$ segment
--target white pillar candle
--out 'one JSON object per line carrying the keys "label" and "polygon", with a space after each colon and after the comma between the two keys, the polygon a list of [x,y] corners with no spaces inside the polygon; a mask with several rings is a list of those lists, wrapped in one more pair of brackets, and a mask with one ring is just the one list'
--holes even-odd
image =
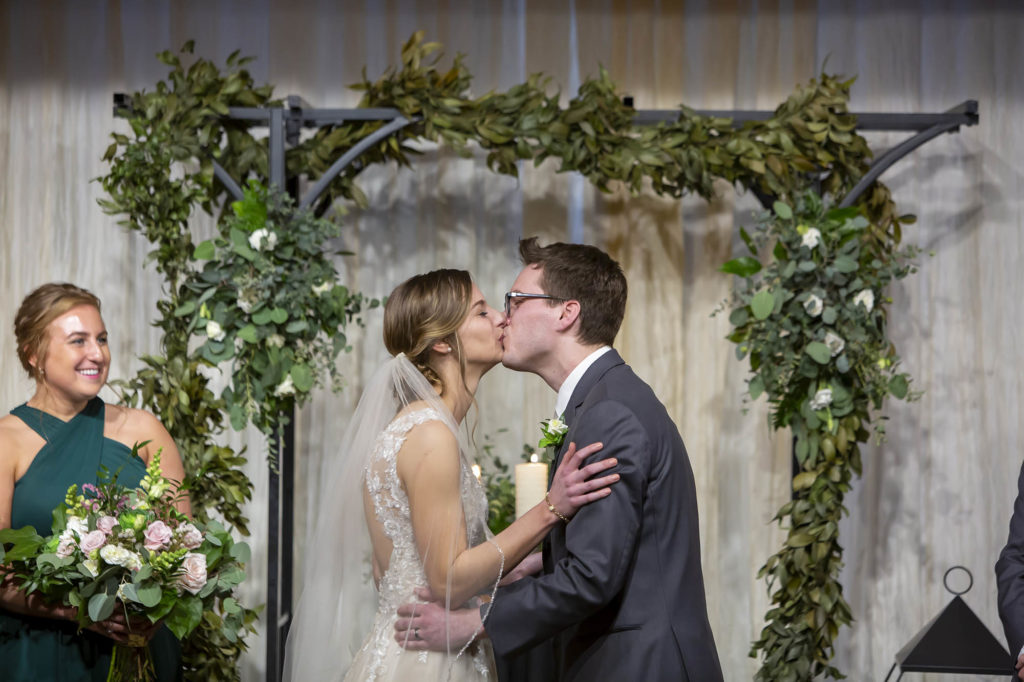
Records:
{"label": "white pillar candle", "polygon": [[523,516],[528,510],[543,500],[547,489],[548,467],[546,463],[530,462],[515,465],[516,507],[516,518]]}

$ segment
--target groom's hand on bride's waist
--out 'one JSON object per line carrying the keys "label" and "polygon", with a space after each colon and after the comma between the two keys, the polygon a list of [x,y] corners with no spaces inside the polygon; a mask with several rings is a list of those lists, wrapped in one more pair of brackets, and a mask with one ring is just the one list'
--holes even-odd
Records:
{"label": "groom's hand on bride's waist", "polygon": [[471,640],[487,636],[482,628],[479,610],[475,608],[470,608],[446,610],[442,604],[434,600],[429,590],[425,588],[417,588],[416,595],[428,603],[408,603],[399,607],[395,624],[395,639],[403,647],[409,650],[424,650],[457,653]]}

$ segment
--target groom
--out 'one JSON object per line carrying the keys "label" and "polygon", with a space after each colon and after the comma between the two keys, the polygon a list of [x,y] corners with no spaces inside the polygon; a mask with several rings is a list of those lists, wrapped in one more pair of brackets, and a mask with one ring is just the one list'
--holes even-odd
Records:
{"label": "groom", "polygon": [[[677,428],[649,386],[639,379],[611,347],[624,315],[627,285],[620,266],[600,249],[587,245],[555,243],[542,248],[533,237],[519,243],[524,266],[507,297],[503,365],[539,375],[558,394],[555,409],[570,427],[551,471],[570,441],[604,443],[598,458],[616,457],[621,478],[607,498],[582,507],[569,523],[554,529],[544,543],[542,573],[499,589],[492,606],[453,613],[447,636],[469,638],[481,626],[481,613],[488,615],[484,627],[497,655],[511,661],[537,645],[553,645],[553,678],[564,681],[621,680],[717,682],[722,674],[707,614],[701,565],[695,485],[691,466]],[[412,618],[402,618],[397,626],[428,633],[422,641],[407,639],[407,648],[449,649],[452,641],[431,641],[430,633],[444,631],[427,621],[444,615],[421,607]]]}

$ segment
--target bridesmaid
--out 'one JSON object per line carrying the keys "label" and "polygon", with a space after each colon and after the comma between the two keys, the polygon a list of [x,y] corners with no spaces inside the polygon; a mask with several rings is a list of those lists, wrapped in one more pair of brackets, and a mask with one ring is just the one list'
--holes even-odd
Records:
{"label": "bridesmaid", "polygon": [[[120,471],[119,482],[128,486],[138,485],[152,456],[162,447],[161,464],[165,478],[179,482],[185,477],[180,455],[168,432],[153,415],[145,411],[107,404],[97,396],[107,379],[110,361],[107,332],[100,314],[100,300],[90,292],[68,283],[49,283],[26,296],[17,313],[14,325],[18,356],[24,368],[37,385],[33,397],[0,419],[0,528],[32,526],[42,535],[50,534],[52,510],[61,503],[70,484],[96,483],[101,466],[112,472]],[[27,596],[7,580],[0,587],[0,676],[13,682],[42,680],[69,681],[106,680],[113,643],[126,640],[130,630],[121,613],[78,634],[74,608],[44,604],[37,594]],[[181,679],[180,646],[166,628],[149,627],[144,634],[153,636],[150,646],[159,680]],[[190,514],[189,499],[184,496],[175,504],[182,513]],[[151,441],[139,451],[142,460],[131,455],[133,444]]]}

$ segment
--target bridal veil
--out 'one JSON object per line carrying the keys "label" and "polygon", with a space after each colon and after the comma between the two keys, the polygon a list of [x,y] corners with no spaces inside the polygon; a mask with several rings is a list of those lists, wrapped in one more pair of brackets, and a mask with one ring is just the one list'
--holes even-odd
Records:
{"label": "bridal veil", "polygon": [[[302,589],[286,644],[285,681],[294,682],[342,680],[372,626],[378,606],[372,563],[372,546],[364,506],[363,484],[378,439],[395,417],[411,404],[432,408],[458,440],[464,471],[468,471],[471,463],[467,439],[436,391],[403,353],[381,366],[371,379],[358,404],[344,436],[321,479],[317,508],[310,524],[316,530],[308,537],[303,555]],[[469,547],[485,541],[490,535],[486,525],[487,505],[482,487],[473,476],[463,476],[461,487]],[[460,654],[459,648],[453,645],[451,655]]]}

